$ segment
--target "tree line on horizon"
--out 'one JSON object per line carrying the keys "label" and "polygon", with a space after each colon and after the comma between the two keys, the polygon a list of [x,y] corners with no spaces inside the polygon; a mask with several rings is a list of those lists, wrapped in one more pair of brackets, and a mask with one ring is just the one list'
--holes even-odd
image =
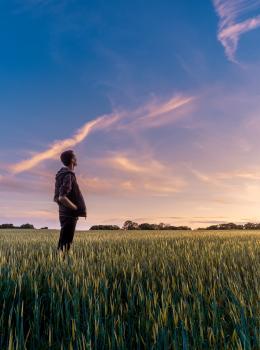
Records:
{"label": "tree line on horizon", "polygon": [[187,226],[175,226],[169,225],[162,223],[158,224],[144,223],[139,224],[130,220],[126,220],[128,221],[125,221],[121,229],[118,225],[94,225],[90,227],[90,230],[109,229],[116,230],[120,229],[127,230],[159,230],[157,229],[164,230],[166,229],[171,230],[191,230],[191,228]]}
{"label": "tree line on horizon", "polygon": [[260,223],[253,223],[249,222],[245,224],[226,223],[225,223],[214,225],[209,226],[205,228],[197,228],[197,230],[233,230],[231,229],[240,230],[245,230],[260,229]]}
{"label": "tree line on horizon", "polygon": [[[175,226],[163,223],[156,224],[144,223],[139,224],[130,220],[126,220],[121,229],[128,230],[193,230],[187,226]],[[243,225],[232,223],[224,223],[215,225],[211,225],[207,227],[194,229],[197,230],[233,230],[231,229],[239,230],[243,230],[260,229],[260,223],[251,223],[249,222]],[[117,230],[121,228],[117,225],[94,225],[89,228],[92,230],[108,229]]]}
{"label": "tree line on horizon", "polygon": [[[126,220],[121,228],[117,225],[94,225],[89,228],[89,230],[121,230],[119,229],[128,230],[193,230],[187,226],[176,226],[163,223],[156,224],[150,223],[143,223],[139,224],[135,222],[130,220]],[[203,228],[201,227],[194,230],[247,230],[260,229],[260,223],[251,223],[249,222],[245,224],[225,223],[207,226]],[[0,225],[0,229],[36,229],[33,224],[27,223],[23,224],[19,226],[15,226],[11,223],[4,223]],[[49,229],[45,226],[39,229]]]}
{"label": "tree line on horizon", "polygon": [[[0,229],[8,229],[6,228],[11,229],[36,229],[33,224],[27,223],[23,224],[19,226],[16,226],[11,223],[2,223],[4,224],[0,224]],[[43,227],[40,229],[48,229],[48,227]]]}

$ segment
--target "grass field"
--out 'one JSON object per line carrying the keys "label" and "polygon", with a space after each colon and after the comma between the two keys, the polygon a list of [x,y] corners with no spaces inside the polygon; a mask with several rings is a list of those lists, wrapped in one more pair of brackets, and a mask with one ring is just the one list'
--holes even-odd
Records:
{"label": "grass field", "polygon": [[59,230],[0,230],[0,349],[180,349],[260,349],[260,231],[112,231],[94,231],[76,232],[70,254],[64,261],[56,252]]}

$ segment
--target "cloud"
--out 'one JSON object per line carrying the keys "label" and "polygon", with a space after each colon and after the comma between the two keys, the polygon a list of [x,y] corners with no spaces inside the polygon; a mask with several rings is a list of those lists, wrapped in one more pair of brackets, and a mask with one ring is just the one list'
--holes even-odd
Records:
{"label": "cloud", "polygon": [[[235,57],[236,52],[238,45],[239,40],[241,35],[256,28],[260,27],[260,0],[213,0],[214,7],[220,19],[218,29],[218,39],[224,47],[227,58],[234,63],[238,63]],[[254,16],[253,14],[256,10],[259,14]]]}
{"label": "cloud", "polygon": [[260,170],[255,169],[255,170],[248,171],[242,170],[234,170],[222,172],[216,172],[212,174],[206,174],[193,168],[189,166],[187,167],[190,171],[196,178],[205,183],[209,183],[209,184],[218,186],[220,185],[224,185],[223,180],[230,180],[239,179],[252,180],[252,181],[256,180],[260,180]]}
{"label": "cloud", "polygon": [[229,179],[240,178],[250,180],[259,180],[260,178],[260,171],[247,171],[249,172],[241,171],[235,171],[231,172],[221,172],[216,174],[216,177],[219,179]]}
{"label": "cloud", "polygon": [[113,155],[102,158],[102,162],[104,162],[111,166],[124,171],[134,173],[146,173],[153,174],[167,169],[167,167],[160,162],[146,155],[135,155],[132,160],[128,155],[121,153],[116,153]]}
{"label": "cloud", "polygon": [[19,178],[15,178],[17,177],[10,175],[8,176],[4,176],[0,177],[0,194],[1,192],[16,193],[23,193],[28,194],[33,192],[36,193],[43,193],[50,190],[50,183],[46,181],[41,181],[41,179],[23,178],[24,179]]}
{"label": "cloud", "polygon": [[122,176],[122,174],[118,174],[118,176],[109,178],[109,175],[105,178],[99,177],[101,176],[91,177],[77,176],[82,191],[88,195],[92,194],[104,196],[108,195],[118,197],[116,196],[122,197],[131,195],[136,196],[136,195],[143,196],[147,195],[152,196],[170,196],[183,190],[186,186],[186,182],[182,178],[168,174],[167,176],[160,174],[143,177],[138,175],[134,177],[130,175],[126,177]]}
{"label": "cloud", "polygon": [[2,218],[23,218],[27,220],[29,220],[33,218],[38,218],[52,220],[56,220],[57,218],[57,213],[53,212],[52,212],[49,210],[33,210],[27,209],[29,210],[16,209],[10,213],[10,209],[5,215],[5,212],[2,216],[1,214]]}
{"label": "cloud", "polygon": [[[113,154],[99,159],[97,163],[105,167],[106,169],[106,178],[102,178],[97,176],[91,178],[80,175],[78,175],[79,182],[88,193],[103,194],[108,193],[111,195],[127,196],[132,194],[137,195],[170,196],[175,193],[182,191],[186,186],[186,181],[181,177],[174,174],[172,169],[166,164],[154,159],[152,155],[142,154],[131,155],[120,152],[113,152]],[[111,176],[110,173],[113,169],[117,170]]]}
{"label": "cloud", "polygon": [[197,97],[193,96],[188,96],[180,94],[177,94],[172,97],[164,101],[158,101],[158,99],[155,99],[152,101],[126,115],[121,124],[118,124],[117,129],[124,129],[129,130],[139,128],[137,129],[160,127],[164,125],[173,123],[190,114],[194,106],[193,103]]}
{"label": "cloud", "polygon": [[[151,156],[139,154],[135,157],[120,153],[112,155],[95,160],[91,166],[98,174],[93,176],[80,173],[77,174],[77,179],[83,194],[87,196],[92,195],[120,197],[141,195],[164,196],[170,196],[175,193],[179,192],[186,187],[186,183],[180,176],[176,176],[168,166],[162,163]],[[35,195],[44,197],[47,202],[52,200],[54,188],[54,173],[43,169],[34,168],[29,170],[21,178],[14,175],[4,176],[0,177],[0,193],[15,194],[23,194],[27,199]],[[104,177],[102,169],[97,168],[100,164],[106,168]]]}
{"label": "cloud", "polygon": [[[55,205],[52,201],[54,189],[54,163],[44,164],[48,160],[58,160],[61,152],[81,143],[89,136],[90,132],[101,130],[111,133],[112,136],[120,134],[120,139],[125,138],[125,134],[119,132],[118,127],[125,126],[127,134],[130,129],[134,131],[134,139],[138,141],[138,149],[135,153],[133,148],[119,151],[109,151],[101,156],[90,157],[82,165],[84,169],[89,169],[91,173],[77,173],[77,180],[84,196],[94,199],[97,196],[117,198],[162,197],[171,197],[183,191],[187,185],[186,181],[174,171],[171,165],[163,162],[155,157],[150,146],[147,146],[145,140],[136,133],[138,128],[155,127],[151,123],[157,119],[157,126],[174,122],[179,118],[186,116],[188,112],[185,108],[192,105],[193,97],[178,94],[165,100],[156,99],[134,110],[123,110],[100,116],[86,123],[69,137],[62,140],[57,140],[46,146],[45,150],[36,152],[30,152],[28,158],[13,164],[0,163],[0,192],[8,205],[2,212],[2,218],[14,217],[21,218],[39,218],[45,220],[54,221],[55,215],[48,216],[48,212],[53,213]],[[23,202],[11,213],[10,209],[14,197],[17,205],[17,199],[22,198]],[[37,203],[36,197],[42,199]]]}
{"label": "cloud", "polygon": [[[9,171],[13,174],[24,172],[33,168],[43,161],[50,159],[57,159],[57,158],[61,152],[80,143],[87,138],[90,132],[97,129],[109,129],[113,123],[113,129],[118,129],[122,128],[129,129],[130,126],[135,128],[155,126],[157,127],[167,122],[167,123],[175,121],[184,115],[181,107],[191,103],[195,97],[186,97],[178,95],[167,100],[167,101],[150,103],[134,111],[124,111],[120,113],[114,113],[100,116],[84,124],[72,137],[62,140],[58,140],[52,143],[45,151],[37,152],[30,158],[8,166]],[[178,113],[170,114],[176,110],[178,110]],[[124,159],[118,159],[118,161],[124,162]],[[132,166],[129,163],[128,166]]]}
{"label": "cloud", "polygon": [[188,96],[188,97],[180,95],[172,97],[170,100],[160,104],[150,104],[146,107],[149,111],[148,115],[144,118],[149,118],[154,117],[170,112],[179,108],[194,100],[194,97]]}
{"label": "cloud", "polygon": [[205,173],[193,168],[194,167],[188,166],[187,165],[188,170],[199,180],[202,182],[207,183],[210,185],[214,185],[217,186],[222,185],[215,176],[210,175],[206,174]]}
{"label": "cloud", "polygon": [[101,129],[109,127],[113,123],[120,117],[116,114],[111,115],[107,115],[101,116],[93,120],[86,123],[70,138],[56,141],[52,144],[44,151],[36,153],[32,157],[28,159],[9,166],[10,171],[15,174],[28,170],[34,167],[43,161],[49,159],[55,159],[64,149],[75,146],[84,140],[89,134],[93,129]]}

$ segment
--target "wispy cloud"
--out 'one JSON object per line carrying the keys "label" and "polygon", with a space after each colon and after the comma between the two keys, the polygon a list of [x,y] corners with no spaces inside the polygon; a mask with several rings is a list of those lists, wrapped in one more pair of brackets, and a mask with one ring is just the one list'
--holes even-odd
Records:
{"label": "wispy cloud", "polygon": [[194,105],[193,103],[198,98],[194,96],[188,96],[181,94],[177,94],[172,97],[166,100],[161,100],[155,99],[128,114],[121,122],[117,124],[117,129],[124,129],[129,130],[139,128],[154,128],[163,126],[169,124],[173,123],[189,115],[193,109]]}
{"label": "wispy cloud", "polygon": [[[176,175],[174,170],[166,164],[164,164],[150,155],[139,153],[134,156],[120,152],[112,152],[109,156],[96,159],[91,164],[91,158],[88,163],[93,165],[89,166],[98,174],[91,175],[79,172],[76,177],[84,195],[95,195],[117,197],[124,197],[140,195],[145,196],[170,196],[183,190],[187,185],[185,180],[180,176]],[[52,193],[54,189],[54,174],[51,170],[46,171],[45,169],[32,168],[20,177],[13,174],[0,177],[0,193],[5,194],[20,194],[29,198],[35,194],[44,198],[48,201],[52,197]],[[99,165],[106,169],[104,176],[103,170],[99,169]]]}
{"label": "wispy cloud", "polygon": [[31,193],[43,193],[41,194],[48,192],[51,188],[52,185],[47,181],[45,181],[39,178],[18,178],[12,175],[7,175],[9,176],[0,176],[0,193],[6,192],[9,193],[22,193],[26,194]]}
{"label": "wispy cloud", "polygon": [[78,144],[84,140],[89,134],[93,129],[103,129],[108,127],[118,119],[120,115],[114,114],[108,115],[101,116],[95,119],[84,124],[82,128],[78,129],[78,131],[71,137],[67,139],[61,140],[56,141],[48,147],[45,151],[39,152],[35,152],[35,155],[28,159],[9,166],[9,170],[13,173],[19,173],[30,169],[34,167],[44,160],[51,159],[55,159],[65,148],[72,147]]}
{"label": "wispy cloud", "polygon": [[260,27],[260,0],[213,0],[214,7],[220,19],[218,30],[218,39],[224,47],[226,55],[229,60],[233,62],[238,63],[235,57],[236,52],[238,45],[239,40],[241,35],[256,28]]}
{"label": "wispy cloud", "polygon": [[250,180],[260,180],[260,171],[239,171],[232,171],[234,172],[229,172],[217,173],[216,176],[219,179],[231,179],[238,178]]}
{"label": "wispy cloud", "polygon": [[178,95],[163,103],[158,104],[158,103],[149,104],[146,108],[150,111],[146,117],[147,118],[155,117],[172,111],[189,103],[193,100],[195,99],[193,98],[195,97]]}
{"label": "wispy cloud", "polygon": [[[134,111],[124,111],[120,113],[116,113],[100,116],[84,124],[72,137],[62,140],[58,140],[54,142],[43,151],[34,153],[30,158],[8,166],[9,171],[14,174],[30,170],[42,162],[49,159],[56,159],[63,150],[78,144],[85,140],[91,131],[98,129],[109,129],[112,124],[114,129],[125,129],[147,127],[157,127],[163,124],[175,121],[183,115],[182,107],[192,102],[196,97],[189,97],[178,95],[162,102],[152,102]],[[124,163],[124,159],[118,157],[117,162],[123,163],[127,166],[131,167],[131,164]],[[175,114],[175,110],[178,110]]]}
{"label": "wispy cloud", "polygon": [[223,184],[219,182],[217,176],[215,176],[211,174],[207,174],[190,166],[187,166],[187,167],[189,170],[195,177],[196,178],[202,182],[207,183],[207,184],[217,186],[221,185]]}
{"label": "wispy cloud", "polygon": [[116,172],[103,178],[96,176],[91,178],[80,175],[77,176],[83,189],[85,188],[87,192],[101,194],[119,195],[121,196],[134,194],[160,196],[170,196],[175,193],[182,191],[187,185],[185,180],[180,176],[176,175],[171,167],[152,157],[152,155],[140,154],[130,155],[122,152],[114,153],[115,154],[100,158],[97,163],[102,164],[106,169],[106,173],[109,174],[111,170],[116,169]]}
{"label": "wispy cloud", "polygon": [[182,178],[173,176],[174,177],[162,177],[158,176],[157,179],[148,178],[144,179],[140,177],[135,179],[131,178],[127,179],[113,179],[109,180],[100,178],[98,177],[90,179],[85,179],[85,181],[80,180],[82,187],[83,191],[85,190],[87,194],[99,194],[103,196],[106,195],[123,197],[126,196],[128,197],[132,195],[134,196],[138,195],[143,197],[147,195],[151,196],[168,197],[172,195],[182,191],[186,186],[186,182]]}
{"label": "wispy cloud", "polygon": [[189,167],[189,169],[196,178],[203,182],[205,182],[214,185],[220,185],[224,184],[222,180],[238,179],[253,180],[259,180],[260,178],[260,170],[254,169],[256,170],[247,170],[249,171],[241,170],[234,170],[222,172],[216,172],[212,174],[205,174],[205,173]]}
{"label": "wispy cloud", "polygon": [[102,162],[104,162],[117,169],[128,172],[133,173],[145,173],[154,174],[167,169],[167,167],[160,162],[155,159],[140,154],[134,156],[134,159],[132,159],[127,155],[123,153],[118,152],[111,156],[107,156],[106,158],[102,158]]}

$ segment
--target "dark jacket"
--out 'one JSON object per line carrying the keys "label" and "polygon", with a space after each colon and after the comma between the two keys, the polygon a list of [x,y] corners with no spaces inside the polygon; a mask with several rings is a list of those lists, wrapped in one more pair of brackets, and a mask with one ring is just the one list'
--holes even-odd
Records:
{"label": "dark jacket", "polygon": [[[86,207],[83,196],[78,186],[75,173],[67,167],[62,167],[57,173],[55,177],[55,191],[53,200],[58,204],[59,208],[59,214],[67,216],[78,217],[78,216],[83,217],[87,216],[87,212]],[[73,204],[75,204],[78,208],[77,210],[71,209],[63,205],[57,198],[64,195],[71,200]]]}

